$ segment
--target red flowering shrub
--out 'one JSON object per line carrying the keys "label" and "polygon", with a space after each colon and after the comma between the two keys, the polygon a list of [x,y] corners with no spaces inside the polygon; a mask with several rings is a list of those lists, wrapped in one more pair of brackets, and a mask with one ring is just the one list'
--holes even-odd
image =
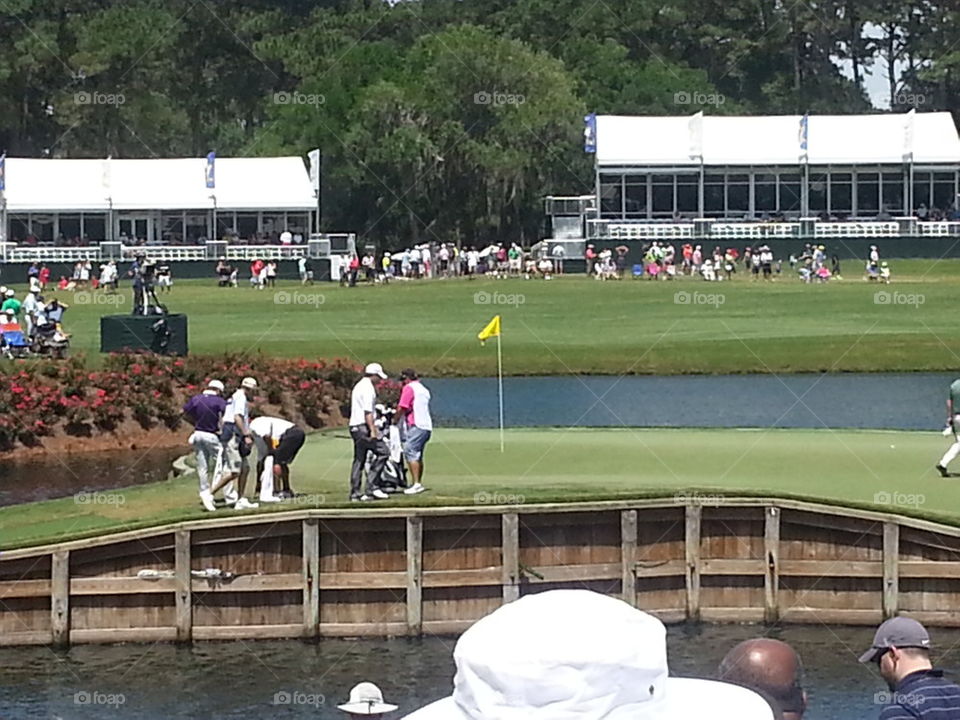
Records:
{"label": "red flowering shrub", "polygon": [[315,428],[322,426],[344,406],[352,386],[360,376],[360,369],[346,360],[320,361],[277,359],[259,355],[251,357],[236,355],[178,358],[124,353],[105,357],[102,369],[93,371],[86,368],[82,357],[77,356],[63,362],[37,361],[19,362],[0,370],[0,450],[11,449],[18,441],[29,445],[59,431],[81,435],[113,431],[129,418],[147,429],[159,423],[172,430],[181,425],[182,407],[188,397],[202,390],[211,379],[220,379],[227,387],[227,396],[235,390],[244,376],[256,377],[260,385],[259,399],[279,408],[293,419]]}

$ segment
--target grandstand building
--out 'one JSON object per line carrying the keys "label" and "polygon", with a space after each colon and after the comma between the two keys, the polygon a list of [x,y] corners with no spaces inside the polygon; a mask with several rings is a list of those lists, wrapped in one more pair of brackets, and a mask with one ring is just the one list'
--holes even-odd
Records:
{"label": "grandstand building", "polygon": [[301,157],[246,158],[216,158],[214,176],[209,178],[207,158],[151,159],[30,159],[6,158],[3,224],[0,240],[26,245],[94,245],[106,241],[119,241],[126,245],[202,245],[205,241],[234,238],[240,242],[277,243],[285,229],[305,240],[314,228],[318,197]]}
{"label": "grandstand building", "polygon": [[774,116],[752,117],[716,116],[654,117],[596,116],[589,143],[595,147],[597,217],[602,221],[656,221],[707,218],[734,220],[779,219],[789,221],[809,217],[834,220],[881,220],[904,216],[942,215],[956,208],[960,162],[960,138],[950,112],[832,116]]}

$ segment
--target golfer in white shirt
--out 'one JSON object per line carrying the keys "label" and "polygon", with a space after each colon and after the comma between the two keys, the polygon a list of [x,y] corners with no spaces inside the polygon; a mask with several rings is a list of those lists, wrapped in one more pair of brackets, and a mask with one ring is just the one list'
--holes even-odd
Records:
{"label": "golfer in white shirt", "polygon": [[[295,458],[306,438],[303,430],[290,421],[281,418],[261,415],[250,422],[249,428],[258,452],[258,491],[261,502],[273,502],[294,497],[289,482],[289,465]],[[280,478],[282,486],[281,491],[274,496],[274,478]]]}
{"label": "golfer in white shirt", "polygon": [[[354,386],[351,393],[351,412],[349,422],[349,429],[354,445],[354,455],[350,479],[350,500],[388,499],[388,495],[379,487],[380,477],[389,456],[389,448],[376,427],[376,389],[373,383],[373,378],[378,377],[382,379],[388,378],[379,362],[366,365],[363,377]],[[369,451],[373,452],[374,456],[367,474],[366,494],[361,495],[361,484],[363,471]]]}

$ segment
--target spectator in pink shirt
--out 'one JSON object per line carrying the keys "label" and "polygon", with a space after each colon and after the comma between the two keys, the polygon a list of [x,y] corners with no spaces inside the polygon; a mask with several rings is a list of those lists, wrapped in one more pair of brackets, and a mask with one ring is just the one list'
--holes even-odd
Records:
{"label": "spectator in pink shirt", "polygon": [[425,489],[422,484],[424,449],[432,434],[432,421],[429,408],[431,395],[429,390],[421,383],[415,370],[407,368],[400,374],[404,383],[397,409],[395,420],[399,425],[403,442],[403,452],[413,480],[412,484],[404,493],[415,494],[421,492]]}

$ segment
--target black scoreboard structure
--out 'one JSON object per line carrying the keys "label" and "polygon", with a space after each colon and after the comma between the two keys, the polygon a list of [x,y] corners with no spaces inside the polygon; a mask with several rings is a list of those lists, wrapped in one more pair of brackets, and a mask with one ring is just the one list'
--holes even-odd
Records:
{"label": "black scoreboard structure", "polygon": [[119,352],[149,352],[165,355],[186,356],[188,352],[188,322],[186,314],[153,314],[151,315],[118,315],[102,316],[100,324],[100,349],[102,353]]}

